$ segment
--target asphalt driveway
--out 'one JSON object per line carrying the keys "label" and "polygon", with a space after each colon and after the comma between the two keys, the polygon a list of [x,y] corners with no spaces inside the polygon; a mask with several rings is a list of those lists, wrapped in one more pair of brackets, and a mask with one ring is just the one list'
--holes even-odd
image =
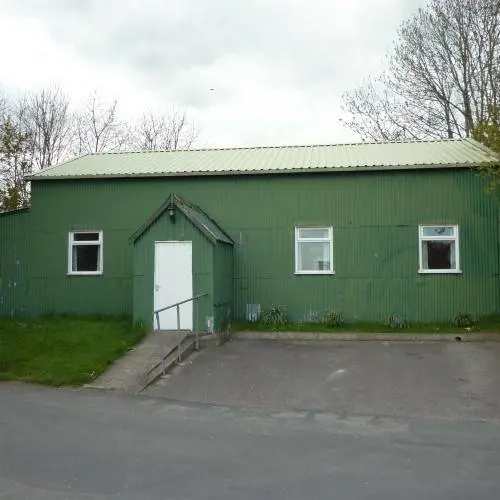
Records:
{"label": "asphalt driveway", "polygon": [[173,373],[149,388],[147,393],[152,396],[163,397],[175,400],[241,406],[258,406],[274,408],[324,410],[334,412],[339,415],[359,414],[476,419],[500,419],[500,343],[488,342],[312,342],[237,340],[220,347],[210,346],[200,351],[183,366],[176,368]]}

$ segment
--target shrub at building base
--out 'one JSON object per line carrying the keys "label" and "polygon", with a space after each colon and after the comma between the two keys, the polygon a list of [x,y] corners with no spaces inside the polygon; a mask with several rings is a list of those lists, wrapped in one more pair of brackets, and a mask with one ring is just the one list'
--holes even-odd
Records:
{"label": "shrub at building base", "polygon": [[270,309],[265,311],[262,315],[261,320],[262,324],[271,328],[276,329],[282,328],[288,324],[288,320],[285,308],[279,305],[273,305]]}

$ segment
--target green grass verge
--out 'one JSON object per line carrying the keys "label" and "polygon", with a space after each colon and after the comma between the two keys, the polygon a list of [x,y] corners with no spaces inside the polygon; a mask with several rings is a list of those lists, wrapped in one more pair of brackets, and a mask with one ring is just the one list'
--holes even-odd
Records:
{"label": "green grass verge", "polygon": [[92,380],[100,374],[113,362],[120,357],[145,336],[145,329],[133,326],[130,318],[91,317],[45,317],[34,319],[10,319],[0,318],[0,380],[13,380],[38,383],[57,386],[68,385],[80,385]]}
{"label": "green grass verge", "polygon": [[298,332],[329,332],[333,333],[348,332],[371,333],[463,333],[467,331],[474,332],[483,332],[500,333],[500,317],[487,317],[480,320],[469,330],[453,326],[451,323],[411,323],[407,328],[390,328],[382,323],[358,322],[346,323],[341,327],[330,327],[322,323],[295,323],[291,322],[284,326],[277,328],[257,322],[237,322],[232,325],[232,331],[275,331]]}

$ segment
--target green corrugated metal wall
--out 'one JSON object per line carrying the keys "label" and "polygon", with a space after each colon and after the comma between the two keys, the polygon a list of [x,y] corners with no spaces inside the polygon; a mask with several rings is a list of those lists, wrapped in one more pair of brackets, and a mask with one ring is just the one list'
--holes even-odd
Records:
{"label": "green corrugated metal wall", "polygon": [[233,300],[233,245],[220,242],[214,246],[214,305],[214,324],[215,330],[220,331],[226,328],[232,317],[234,307]]}
{"label": "green corrugated metal wall", "polygon": [[[236,318],[243,318],[248,303],[269,307],[273,302],[285,305],[293,319],[315,319],[331,308],[342,311],[347,319],[379,320],[391,313],[405,314],[412,321],[448,320],[460,310],[484,315],[497,312],[499,299],[498,278],[499,269],[497,207],[493,198],[484,193],[484,182],[475,172],[465,169],[452,170],[400,171],[291,175],[187,178],[60,181],[33,182],[33,208],[19,223],[25,230],[4,228],[17,225],[16,216],[0,217],[0,276],[11,273],[12,247],[20,248],[20,267],[26,270],[19,289],[5,291],[1,314],[8,314],[12,310],[36,314],[43,312],[69,312],[132,313],[132,248],[127,240],[131,233],[151,215],[170,193],[174,192],[205,210],[234,239],[234,309]],[[418,224],[455,223],[460,225],[460,248],[462,275],[418,275]],[[294,276],[294,225],[334,225],[334,276]],[[67,277],[67,232],[75,228],[104,230],[104,275],[100,277]]]}
{"label": "green corrugated metal wall", "polygon": [[[133,311],[134,321],[148,325],[152,324],[154,277],[154,241],[192,241],[193,261],[193,295],[208,293],[208,297],[203,298],[193,307],[193,311],[197,311],[197,316],[194,320],[194,326],[198,325],[201,331],[206,330],[206,318],[213,315],[212,305],[214,300],[213,251],[212,245],[200,231],[177,210],[176,222],[173,224],[166,215],[159,218],[137,241],[134,246],[134,264]],[[171,304],[163,304],[167,306]]]}
{"label": "green corrugated metal wall", "polygon": [[31,229],[31,213],[25,210],[0,215],[0,311],[3,316],[24,316],[28,314],[29,292],[29,282],[27,278],[31,273],[31,267],[30,250],[25,238]]}

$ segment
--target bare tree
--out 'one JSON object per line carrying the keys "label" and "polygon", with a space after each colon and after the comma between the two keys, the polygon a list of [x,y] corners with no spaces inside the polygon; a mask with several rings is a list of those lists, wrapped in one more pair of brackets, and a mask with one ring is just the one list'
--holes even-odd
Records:
{"label": "bare tree", "polygon": [[401,25],[393,50],[388,59],[388,70],[377,78],[371,78],[366,85],[344,95],[344,108],[352,116],[344,123],[364,139],[376,140],[402,140],[416,138],[440,138],[469,137],[477,123],[488,122],[492,108],[497,110],[500,103],[500,2],[496,0],[430,0],[427,6],[418,10],[414,16]]}
{"label": "bare tree", "polygon": [[74,123],[76,139],[75,154],[92,153],[97,153],[122,150],[130,141],[130,133],[127,124],[118,119],[117,110],[117,100],[110,103],[103,102],[95,92],[90,98],[84,110],[74,115]]}
{"label": "bare tree", "polygon": [[32,152],[33,168],[42,169],[58,162],[68,155],[71,137],[71,127],[68,98],[59,87],[53,87],[27,96],[15,104],[15,116],[19,127],[29,140]]}
{"label": "bare tree", "polygon": [[198,135],[198,131],[194,123],[189,120],[185,111],[179,111],[174,109],[166,115],[157,115],[150,113],[144,114],[134,131],[136,148],[144,150],[166,150],[189,149],[197,139]]}
{"label": "bare tree", "polygon": [[27,94],[22,99],[12,99],[0,92],[0,210],[11,209],[29,205],[29,185],[24,180],[26,176],[39,169],[45,168],[64,159],[71,154],[98,153],[127,149],[162,150],[186,149],[191,147],[198,136],[197,128],[185,113],[174,109],[165,115],[151,113],[143,115],[139,123],[134,127],[119,119],[117,101],[105,102],[95,93],[91,95],[84,109],[77,112],[71,112],[68,98],[58,86],[35,93]]}

